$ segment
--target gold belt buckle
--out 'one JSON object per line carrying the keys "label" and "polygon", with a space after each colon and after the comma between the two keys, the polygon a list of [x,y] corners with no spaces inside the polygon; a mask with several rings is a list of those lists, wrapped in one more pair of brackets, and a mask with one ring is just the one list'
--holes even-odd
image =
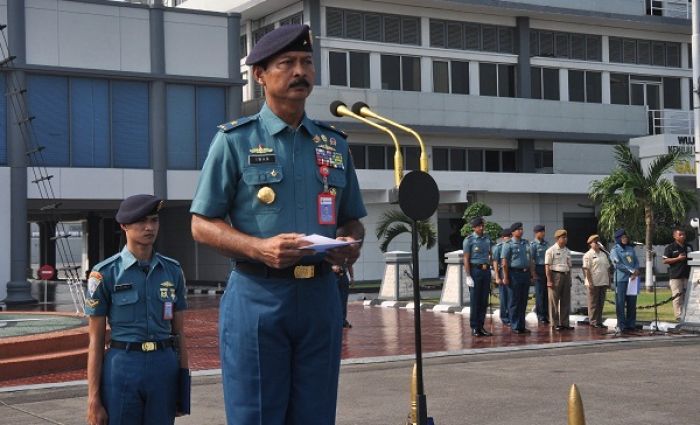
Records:
{"label": "gold belt buckle", "polygon": [[294,277],[297,279],[306,279],[313,278],[315,274],[314,265],[299,265],[294,267]]}
{"label": "gold belt buckle", "polygon": [[144,352],[148,352],[155,351],[156,349],[156,343],[154,342],[143,342],[141,346],[141,350]]}

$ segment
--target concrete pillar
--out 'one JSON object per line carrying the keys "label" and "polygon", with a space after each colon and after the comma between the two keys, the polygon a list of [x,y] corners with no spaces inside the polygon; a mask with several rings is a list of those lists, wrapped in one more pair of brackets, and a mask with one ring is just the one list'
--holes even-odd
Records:
{"label": "concrete pillar", "polygon": [[150,44],[151,72],[158,77],[150,83],[149,104],[149,132],[151,147],[151,157],[154,182],[153,195],[167,200],[167,155],[166,132],[166,83],[160,78],[166,73],[165,64],[164,10],[161,0],[154,0],[149,12],[150,28]]}
{"label": "concrete pillar", "polygon": [[[10,167],[10,205],[11,225],[9,230],[11,243],[10,254],[10,281],[7,285],[7,297],[3,300],[7,305],[37,303],[31,296],[31,287],[27,279],[29,267],[29,234],[27,220],[27,163],[25,139],[22,134],[26,134],[26,128],[20,127],[19,121],[21,117],[15,116],[14,109],[8,106],[7,111],[7,137],[8,163]],[[15,56],[14,67],[21,67],[26,63],[25,0],[15,0],[7,3],[7,22],[10,23],[7,28],[10,54]],[[25,75],[23,71],[12,71],[7,74],[7,92],[26,87],[25,82]],[[18,97],[13,98],[8,97],[7,102],[18,101]]]}
{"label": "concrete pillar", "polygon": [[568,69],[559,69],[559,77],[560,97],[560,101],[565,102],[569,102],[569,90],[568,73]]}
{"label": "concrete pillar", "polygon": [[56,235],[56,223],[49,221],[38,223],[39,227],[39,261],[40,265],[48,264],[56,268],[56,240],[51,238]]}
{"label": "concrete pillar", "polygon": [[469,61],[469,93],[476,96],[480,95],[480,72],[479,63],[474,61]]}
{"label": "concrete pillar", "polygon": [[430,57],[421,57],[420,60],[421,82],[421,92],[432,92],[433,90],[432,60]]}
{"label": "concrete pillar", "polygon": [[314,36],[313,45],[313,60],[316,65],[316,76],[315,85],[321,85],[322,77],[322,67],[318,66],[321,64],[321,48],[318,36],[322,35],[321,20],[321,11],[320,0],[303,0],[304,21],[308,23]]}
{"label": "concrete pillar", "polygon": [[413,294],[413,282],[411,272],[411,253],[402,251],[392,251],[384,254],[386,264],[380,289],[378,299],[365,302],[365,305],[373,305],[381,303],[382,307],[401,307],[406,305],[408,300],[412,300]]}
{"label": "concrete pillar", "polygon": [[87,269],[90,269],[102,260],[102,258],[107,258],[100,255],[100,218],[93,213],[88,213],[86,221],[87,245]]}
{"label": "concrete pillar", "polygon": [[457,251],[449,252],[445,254],[446,271],[440,301],[433,309],[434,312],[461,312],[465,306],[469,306],[470,297],[469,290],[466,284],[466,279],[463,262],[464,258],[462,249]]}
{"label": "concrete pillar", "polygon": [[518,139],[518,149],[516,155],[516,167],[519,172],[526,173],[535,173],[534,148],[534,140],[530,139]]}
{"label": "concrete pillar", "polygon": [[611,72],[607,71],[603,71],[601,75],[602,95],[602,104],[611,104],[610,76]]}
{"label": "concrete pillar", "polygon": [[[232,13],[228,15],[228,23],[227,27],[228,33],[228,69],[229,79],[238,82],[240,81],[241,69],[240,65],[241,55],[239,42],[240,40],[240,14]],[[234,84],[227,87],[227,95],[226,114],[229,119],[235,119],[241,115],[241,107],[243,99],[243,92],[242,86],[238,84]]]}
{"label": "concrete pillar", "polygon": [[520,98],[532,98],[531,87],[531,74],[530,51],[530,25],[528,17],[516,17],[516,37],[518,48],[517,79],[517,96]]}

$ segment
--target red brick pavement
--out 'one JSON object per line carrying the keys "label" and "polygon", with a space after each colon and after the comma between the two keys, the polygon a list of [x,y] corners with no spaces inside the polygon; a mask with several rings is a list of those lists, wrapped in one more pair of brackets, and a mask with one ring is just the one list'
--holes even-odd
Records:
{"label": "red brick pavement", "polygon": [[[577,327],[574,331],[555,332],[548,326],[539,326],[535,323],[527,323],[533,334],[524,336],[512,334],[509,328],[502,328],[499,321],[492,323],[487,320],[486,328],[494,333],[493,337],[475,338],[471,336],[467,317],[457,314],[425,312],[421,314],[422,323],[423,353],[453,351],[475,348],[485,348],[576,341],[608,339],[614,337],[585,326]],[[414,354],[413,311],[378,307],[363,307],[361,303],[350,303],[348,317],[354,328],[344,330],[342,359]],[[218,348],[218,297],[203,296],[190,298],[190,310],[186,311],[185,332],[187,336],[191,368],[195,371],[220,368]],[[33,384],[63,382],[86,379],[86,371],[63,372],[22,379],[0,381],[0,387]]]}

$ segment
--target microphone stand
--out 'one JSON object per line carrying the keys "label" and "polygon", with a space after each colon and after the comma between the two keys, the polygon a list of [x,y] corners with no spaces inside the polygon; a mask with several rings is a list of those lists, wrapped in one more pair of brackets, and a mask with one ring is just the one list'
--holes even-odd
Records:
{"label": "microphone stand", "polygon": [[654,321],[650,328],[649,335],[651,336],[659,334],[663,335],[665,333],[659,330],[658,323],[658,316],[657,293],[657,288],[655,276],[655,267],[654,262],[656,254],[653,250],[649,250],[644,244],[644,251],[650,254],[652,261],[652,285],[654,308]]}

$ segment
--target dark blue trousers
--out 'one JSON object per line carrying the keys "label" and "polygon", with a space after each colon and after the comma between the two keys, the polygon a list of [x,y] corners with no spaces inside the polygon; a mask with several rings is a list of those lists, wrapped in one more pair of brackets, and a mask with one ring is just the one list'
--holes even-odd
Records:
{"label": "dark blue trousers", "polygon": [[510,284],[508,285],[510,293],[510,302],[509,309],[511,325],[511,328],[517,330],[525,330],[525,319],[530,283],[530,274],[526,272],[510,269]]}
{"label": "dark blue trousers", "polygon": [[346,272],[341,275],[337,275],[338,277],[338,283],[340,303],[342,312],[342,319],[344,323],[347,319],[347,307],[349,295],[349,288],[350,284],[347,272]]}
{"label": "dark blue trousers", "polygon": [[294,280],[254,277],[233,270],[221,302],[219,328],[224,399],[228,425],[335,425],[336,404],[342,332],[342,323],[337,281],[337,276],[331,272],[315,278]]}
{"label": "dark blue trousers", "polygon": [[636,308],[637,296],[630,296],[626,295],[629,282],[627,278],[623,280],[616,280],[616,293],[615,298],[616,314],[618,323],[617,327],[622,330],[634,330],[636,327]]}
{"label": "dark blue trousers", "polygon": [[[509,307],[510,301],[510,292],[509,288],[505,285],[501,284],[502,285],[498,285],[499,293],[499,299],[500,303],[499,308],[499,315],[501,320],[503,324],[509,325],[510,323]],[[499,268],[498,272],[502,280],[503,278],[503,271]]]}
{"label": "dark blue trousers", "polygon": [[470,325],[472,329],[480,329],[484,327],[485,317],[488,305],[488,299],[490,290],[491,278],[491,274],[489,269],[483,270],[476,265],[471,265],[471,276],[474,281],[474,287],[469,287],[470,297]]}
{"label": "dark blue trousers", "polygon": [[178,390],[179,363],[176,352],[170,348],[149,352],[128,351],[119,349],[110,349],[106,352],[103,364],[101,386],[101,398],[108,415],[110,425],[173,425],[175,419]]}
{"label": "dark blue trousers", "polygon": [[536,265],[535,268],[537,276],[538,276],[535,282],[535,294],[536,306],[535,310],[538,318],[540,321],[549,320],[548,296],[548,292],[546,274],[544,265]]}

